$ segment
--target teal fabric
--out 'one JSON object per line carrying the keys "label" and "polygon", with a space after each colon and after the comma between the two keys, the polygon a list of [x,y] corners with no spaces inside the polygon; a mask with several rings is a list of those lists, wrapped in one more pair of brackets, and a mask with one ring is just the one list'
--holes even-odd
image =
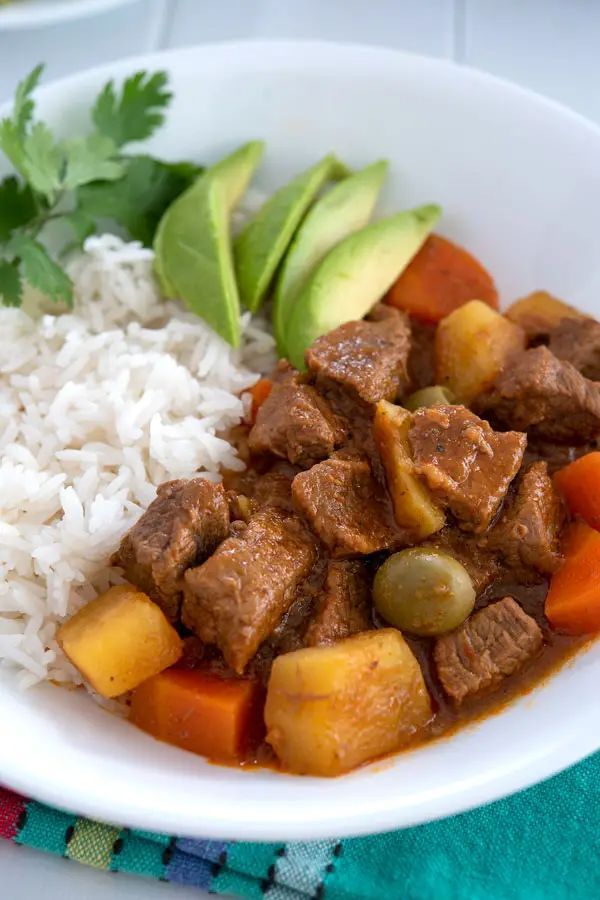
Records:
{"label": "teal fabric", "polygon": [[393,900],[600,900],[600,753],[556,777],[525,792],[453,818],[397,832],[363,838],[309,842],[257,844],[161,835],[104,825],[64,813],[0,788],[0,837],[101,868],[131,873],[254,900]]}
{"label": "teal fabric", "polygon": [[343,842],[343,864],[326,876],[324,896],[330,898],[402,898],[406,900],[565,900],[589,900],[600,897],[600,754],[558,776],[517,795],[465,814],[400,832]]}

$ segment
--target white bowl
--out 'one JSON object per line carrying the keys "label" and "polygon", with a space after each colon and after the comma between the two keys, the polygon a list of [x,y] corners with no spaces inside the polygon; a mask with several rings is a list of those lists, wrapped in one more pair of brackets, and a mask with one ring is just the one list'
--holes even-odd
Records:
{"label": "white bowl", "polygon": [[[600,313],[600,273],[597,224],[600,205],[600,130],[561,107],[499,81],[447,63],[376,49],[324,44],[279,42],[213,45],[127,61],[53,84],[39,92],[42,114],[63,133],[85,126],[91,98],[108,77],[120,78],[141,67],[168,69],[176,99],[153,149],[171,158],[211,160],[249,138],[264,137],[269,146],[259,182],[272,187],[331,149],[355,166],[385,155],[392,163],[392,176],[385,189],[385,207],[391,210],[427,201],[440,201],[446,209],[441,230],[467,245],[494,272],[505,301],[542,286],[592,312]],[[83,693],[46,687],[19,694],[7,680],[0,682],[0,778],[8,785],[54,805],[120,824],[190,835],[245,839],[308,839],[373,832],[410,825],[465,810],[533,784],[600,748],[600,644],[596,644],[540,687],[501,712],[448,738],[333,780],[293,777],[266,770],[245,771],[211,765],[200,758],[161,744],[95,706]]]}

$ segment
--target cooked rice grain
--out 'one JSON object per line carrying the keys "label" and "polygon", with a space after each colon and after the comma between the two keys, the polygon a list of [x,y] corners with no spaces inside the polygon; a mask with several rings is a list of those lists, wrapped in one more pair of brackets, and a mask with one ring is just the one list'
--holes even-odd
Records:
{"label": "cooked rice grain", "polygon": [[273,364],[274,343],[264,323],[245,315],[242,349],[235,351],[197,317],[159,296],[152,273],[152,251],[109,235],[89,239],[82,254],[70,266],[76,297],[73,313],[32,317],[22,310],[0,308],[0,666],[14,668],[23,687],[46,678],[78,684],[80,677],[54,642],[57,623],[120,578],[107,562],[123,534],[155,496],[157,485],[170,478],[189,477],[197,470],[216,481],[222,469],[244,468],[233,446],[223,436],[244,417],[244,401],[239,395]]}

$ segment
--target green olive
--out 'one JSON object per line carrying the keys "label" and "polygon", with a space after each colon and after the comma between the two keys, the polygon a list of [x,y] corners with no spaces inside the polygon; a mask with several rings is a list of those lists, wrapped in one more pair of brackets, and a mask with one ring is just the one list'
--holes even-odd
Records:
{"label": "green olive", "polygon": [[476,595],[471,579],[464,566],[448,554],[433,548],[415,547],[398,552],[389,557],[376,572],[373,588],[373,599],[378,612],[387,622],[403,631],[422,636],[437,636],[452,630],[459,626],[473,610]]}
{"label": "green olive", "polygon": [[409,396],[403,404],[405,408],[412,412],[422,407],[429,407],[438,404],[451,405],[454,401],[454,397],[452,393],[448,388],[438,385],[434,385],[419,390]]}

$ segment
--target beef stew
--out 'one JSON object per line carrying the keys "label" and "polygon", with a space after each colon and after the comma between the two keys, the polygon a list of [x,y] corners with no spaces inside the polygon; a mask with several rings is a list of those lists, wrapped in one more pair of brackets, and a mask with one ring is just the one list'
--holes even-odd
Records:
{"label": "beef stew", "polygon": [[[184,668],[199,671],[203,678],[253,683],[266,695],[267,732],[253,691],[251,732],[264,739],[246,747],[240,762],[271,761],[299,773],[336,774],[376,756],[446,734],[528,688],[582,645],[587,629],[566,626],[563,603],[558,627],[546,616],[545,598],[563,564],[573,514],[554,483],[553,474],[591,451],[600,433],[600,384],[589,379],[596,353],[600,354],[600,326],[586,332],[598,342],[568,349],[582,319],[559,320],[547,328],[546,344],[514,350],[489,387],[468,405],[455,402],[446,388],[435,388],[436,327],[381,306],[365,321],[351,322],[318,339],[307,352],[307,372],[301,373],[282,360],[273,375],[273,386],[247,428],[248,468],[244,473],[227,473],[224,488],[197,480],[163,485],[156,500],[124,539],[115,559],[129,581],[162,607],[185,640]],[[249,692],[231,690],[234,722],[247,722]],[[340,745],[353,734],[357,744],[350,755]]]}

